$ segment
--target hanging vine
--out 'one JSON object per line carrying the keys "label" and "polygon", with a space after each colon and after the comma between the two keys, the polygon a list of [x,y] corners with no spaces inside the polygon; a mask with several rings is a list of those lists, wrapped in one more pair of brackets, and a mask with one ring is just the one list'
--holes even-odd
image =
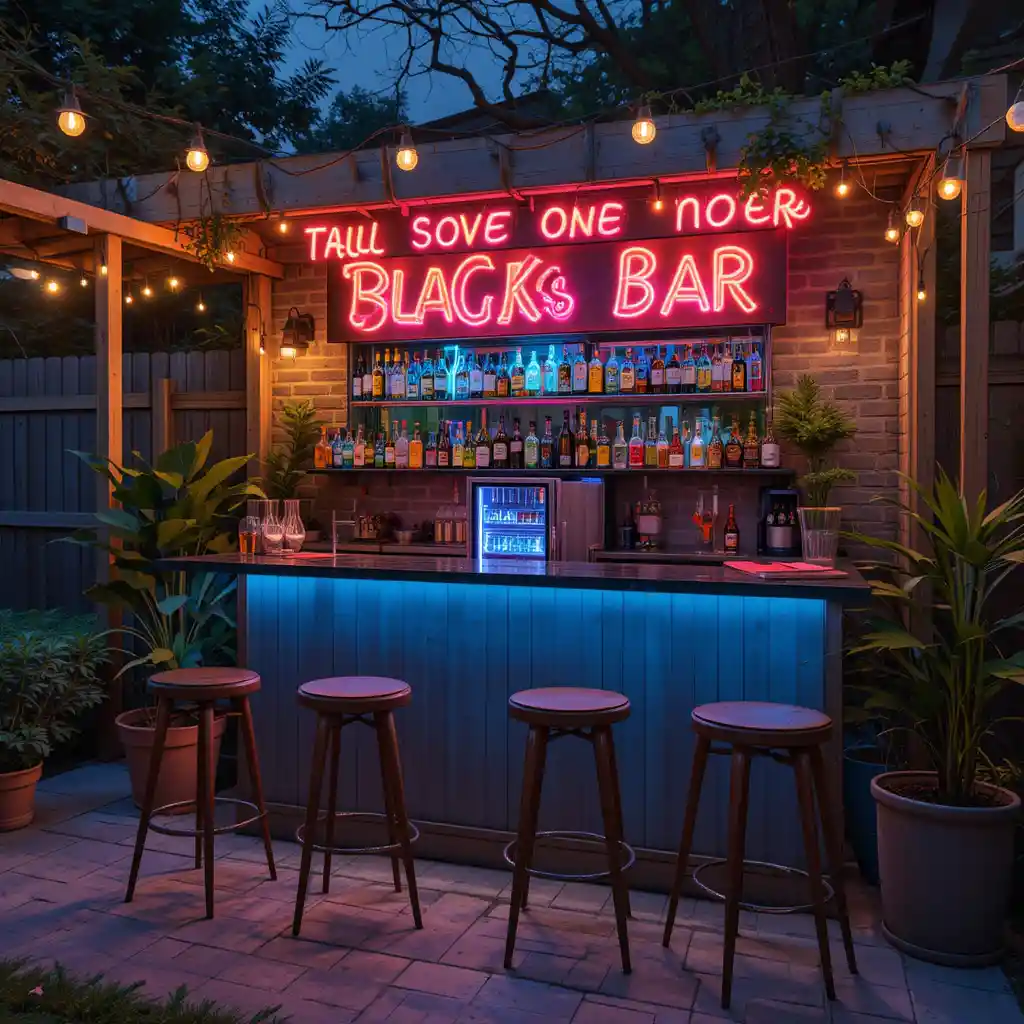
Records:
{"label": "hanging vine", "polygon": [[[236,249],[243,233],[241,225],[230,220],[227,214],[214,208],[213,196],[205,173],[200,183],[200,215],[198,219],[185,225],[179,224],[178,228],[186,238],[185,248],[203,265],[212,272],[226,260],[228,253]],[[204,184],[206,192],[203,196]]]}

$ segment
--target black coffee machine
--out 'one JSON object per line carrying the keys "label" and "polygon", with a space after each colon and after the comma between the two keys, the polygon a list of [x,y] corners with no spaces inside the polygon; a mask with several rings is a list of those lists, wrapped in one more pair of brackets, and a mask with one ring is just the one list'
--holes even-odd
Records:
{"label": "black coffee machine", "polygon": [[799,493],[796,489],[760,488],[757,551],[759,555],[788,558],[801,557],[801,546],[798,515]]}

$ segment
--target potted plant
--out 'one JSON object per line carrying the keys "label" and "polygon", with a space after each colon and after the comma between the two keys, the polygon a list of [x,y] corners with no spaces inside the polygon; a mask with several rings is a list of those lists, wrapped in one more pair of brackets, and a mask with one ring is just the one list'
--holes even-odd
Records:
{"label": "potted plant", "polygon": [[[175,555],[198,555],[232,550],[235,546],[237,513],[249,497],[264,497],[261,488],[249,482],[229,483],[230,479],[247,464],[251,456],[234,457],[206,466],[213,440],[210,431],[198,442],[184,442],[161,454],[152,467],[135,453],[139,468],[125,468],[76,452],[91,468],[110,479],[118,506],[94,513],[103,531],[79,531],[70,539],[109,552],[113,578],[86,590],[87,597],[127,613],[129,624],[113,631],[129,638],[133,655],[117,674],[139,669],[164,669],[233,663],[235,652],[234,600],[238,580],[232,575],[212,572],[189,574],[160,568],[159,559]],[[158,785],[157,802],[166,803],[195,799],[197,723],[182,715],[172,722]],[[138,804],[144,791],[154,731],[152,710],[140,707],[120,714],[115,722],[126,751],[133,793]],[[226,720],[220,716],[215,723],[215,740],[219,743]]]}
{"label": "potted plant", "polygon": [[[300,484],[313,460],[315,445],[320,436],[322,423],[317,417],[312,400],[285,403],[281,420],[287,439],[285,444],[271,452],[266,461],[266,475],[263,483],[267,498],[283,501],[297,499]],[[306,541],[319,541],[319,524],[308,515],[303,517],[306,524]]]}
{"label": "potted plant", "polygon": [[803,557],[808,562],[833,564],[838,550],[841,507],[828,505],[831,488],[838,483],[857,479],[851,470],[828,464],[830,454],[840,441],[853,437],[857,430],[855,422],[844,414],[833,402],[822,399],[820,386],[811,375],[800,375],[794,390],[779,394],[776,412],[776,424],[780,436],[795,445],[807,460],[808,472],[798,482],[807,503],[798,508],[800,522]]}
{"label": "potted plant", "polygon": [[[896,501],[905,520],[918,526],[925,541],[920,552],[898,542],[862,535],[857,540],[886,552],[886,559],[866,565],[875,576],[871,589],[881,612],[857,650],[882,660],[888,671],[867,689],[866,707],[885,710],[898,729],[907,730],[927,761],[926,769],[883,773],[870,784],[877,807],[879,865],[885,935],[899,948],[914,956],[948,965],[975,966],[993,962],[1000,956],[1014,850],[1014,826],[1021,802],[1014,792],[984,779],[992,774],[993,728],[999,720],[997,699],[1006,687],[1024,682],[1024,658],[1019,631],[1024,612],[999,617],[992,600],[1011,577],[1019,589],[1019,566],[1024,560],[1024,491],[987,513],[985,495],[970,503],[942,471],[931,494],[908,482],[920,499],[920,511]],[[918,593],[927,595],[927,615],[909,613]]]}
{"label": "potted plant", "polygon": [[46,632],[29,630],[0,636],[0,832],[26,827],[33,820],[35,791],[42,772],[42,762],[59,745],[70,739],[79,727],[80,715],[100,703],[105,694],[97,672],[107,657],[103,638],[69,631]]}

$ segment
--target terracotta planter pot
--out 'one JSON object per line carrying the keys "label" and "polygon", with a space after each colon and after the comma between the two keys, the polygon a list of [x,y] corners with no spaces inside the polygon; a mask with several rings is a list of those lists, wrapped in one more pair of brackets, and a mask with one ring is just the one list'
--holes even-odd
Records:
{"label": "terracotta planter pot", "polygon": [[994,804],[983,807],[950,807],[916,799],[903,793],[935,781],[935,773],[907,771],[884,773],[871,781],[871,790],[877,805],[878,848],[884,934],[895,947],[917,958],[948,966],[977,967],[997,962],[1002,954],[1005,915],[1009,896],[1014,849],[1014,828],[1021,801],[1012,791],[981,783],[977,790],[988,795]]}
{"label": "terracotta planter pot", "polygon": [[[198,759],[198,725],[172,725],[168,731],[155,797],[155,806],[182,801],[194,801],[196,795]],[[133,800],[140,808],[144,799],[155,729],[152,723],[153,714],[149,709],[137,709],[121,713],[116,719],[117,732],[125,750],[131,783]],[[214,719],[214,766],[219,758],[221,741],[227,722],[227,717],[220,713]],[[186,813],[190,809],[184,806],[172,813]]]}
{"label": "terracotta planter pot", "polygon": [[42,761],[36,767],[9,773],[0,773],[0,832],[16,830],[25,827],[34,819],[34,802],[36,787],[42,773]]}

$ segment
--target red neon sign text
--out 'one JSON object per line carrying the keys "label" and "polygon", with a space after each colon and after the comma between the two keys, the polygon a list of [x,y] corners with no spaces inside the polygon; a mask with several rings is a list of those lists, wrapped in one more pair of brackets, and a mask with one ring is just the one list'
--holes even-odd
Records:
{"label": "red neon sign text", "polygon": [[511,236],[512,209],[499,209],[485,213],[481,211],[471,215],[464,213],[443,215],[436,222],[432,214],[420,214],[412,218],[410,244],[416,251],[426,251],[433,248],[450,249],[454,247],[473,248],[479,236],[483,244],[494,247],[506,244]]}

